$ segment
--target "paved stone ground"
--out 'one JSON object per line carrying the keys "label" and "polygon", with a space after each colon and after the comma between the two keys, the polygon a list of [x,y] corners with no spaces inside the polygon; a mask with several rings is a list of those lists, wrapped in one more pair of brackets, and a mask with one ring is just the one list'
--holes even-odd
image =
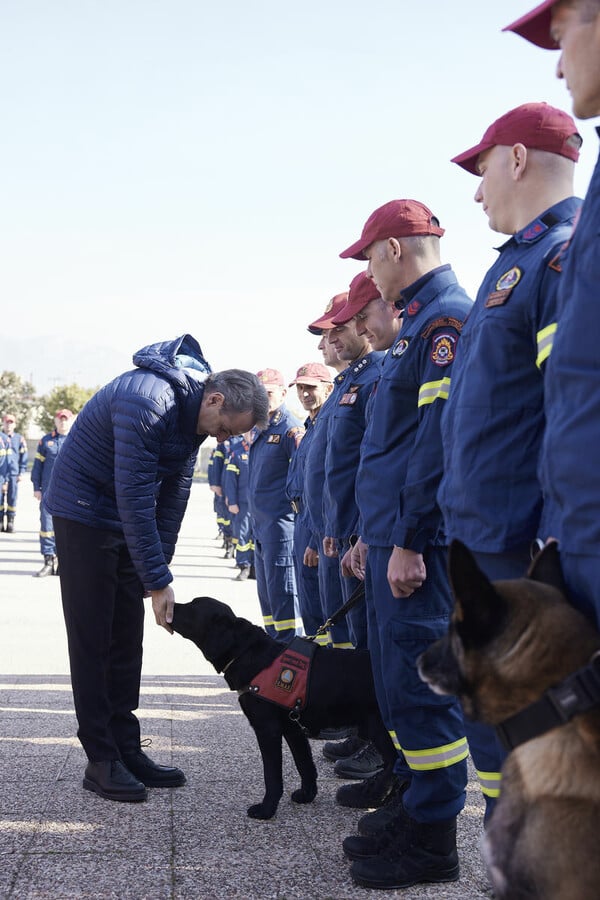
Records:
{"label": "paved stone ground", "polygon": [[[77,741],[57,578],[32,579],[40,564],[37,506],[25,481],[21,490],[16,535],[0,535],[0,724],[0,898],[127,898],[133,900],[271,900],[350,900],[383,895],[353,886],[340,848],[342,837],[353,832],[361,812],[339,808],[333,796],[341,782],[333,776],[331,764],[321,757],[319,742],[312,742],[320,778],[320,793],[312,805],[299,807],[288,798],[298,782],[288,753],[285,757],[286,791],[275,820],[264,823],[248,819],[245,807],[263,797],[262,770],[254,735],[227,686],[190,642],[159,629],[148,615],[140,717],[143,735],[152,739],[151,754],[160,762],[182,765],[189,779],[183,789],[151,791],[147,804],[121,804],[103,800],[81,789],[85,757]],[[174,561],[176,596],[183,602],[205,593],[229,603],[238,614],[261,623],[254,582],[239,583],[217,540],[211,495],[206,485],[196,484]],[[410,899],[472,900],[491,897],[479,852],[483,805],[471,770],[467,804],[458,824],[462,876],[457,884],[420,886],[382,896]]]}

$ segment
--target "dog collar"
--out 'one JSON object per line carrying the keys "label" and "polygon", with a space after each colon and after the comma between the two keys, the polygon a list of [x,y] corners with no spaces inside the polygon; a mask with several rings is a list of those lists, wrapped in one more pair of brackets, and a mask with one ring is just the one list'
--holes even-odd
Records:
{"label": "dog collar", "polygon": [[567,723],[576,715],[586,712],[600,704],[600,649],[593,654],[589,663],[546,691],[540,699],[496,726],[498,736],[505,749],[509,751],[522,744],[554,728]]}

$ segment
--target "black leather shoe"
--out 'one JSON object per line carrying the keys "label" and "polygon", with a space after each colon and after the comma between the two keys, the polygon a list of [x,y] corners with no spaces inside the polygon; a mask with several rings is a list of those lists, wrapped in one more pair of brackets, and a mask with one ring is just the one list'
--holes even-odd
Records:
{"label": "black leather shoe", "polygon": [[123,764],[120,760],[108,760],[110,761],[89,762],[85,770],[83,782],[83,788],[93,792],[106,799],[127,802],[138,802],[147,800],[147,793],[145,785],[136,778]]}
{"label": "black leather shoe", "polygon": [[140,750],[132,754],[122,754],[124,765],[147,787],[176,787],[185,784],[186,778],[182,770],[176,767],[170,767],[157,764],[148,757],[141,749]]}

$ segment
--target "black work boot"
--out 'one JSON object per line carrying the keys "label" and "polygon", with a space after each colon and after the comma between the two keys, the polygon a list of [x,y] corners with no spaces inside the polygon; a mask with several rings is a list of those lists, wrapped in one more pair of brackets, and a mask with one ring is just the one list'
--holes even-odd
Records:
{"label": "black work boot", "polygon": [[391,768],[387,767],[364,781],[358,781],[352,784],[343,785],[336,791],[336,801],[340,806],[363,809],[374,809],[383,805],[396,785],[398,780]]}
{"label": "black work boot", "polygon": [[325,743],[322,750],[323,756],[327,759],[334,762],[340,759],[346,759],[353,756],[365,747],[368,742],[357,736],[352,736],[344,740]]}
{"label": "black work boot", "polygon": [[395,817],[389,819],[385,826],[376,833],[371,835],[352,835],[344,839],[342,846],[344,854],[348,859],[355,860],[366,859],[379,855],[391,845],[399,840],[404,833],[410,828],[410,820],[401,803],[396,809]]}
{"label": "black work boot", "polygon": [[338,760],[334,766],[334,772],[336,776],[345,779],[353,779],[358,780],[368,778],[376,774],[384,768],[384,763],[381,756],[372,742],[363,747],[352,757]]}
{"label": "black work boot", "polygon": [[51,555],[44,555],[44,563],[42,567],[35,575],[35,577],[45,577],[53,574],[54,570],[54,562],[55,558]]}
{"label": "black work boot", "polygon": [[15,528],[14,527],[14,516],[10,516],[7,518],[6,531],[8,533],[14,533]]}
{"label": "black work boot", "polygon": [[364,815],[358,820],[357,829],[359,835],[370,836],[376,835],[384,829],[388,823],[395,819],[403,808],[403,796],[410,785],[410,780],[398,781],[391,792],[383,805],[377,809]]}
{"label": "black work boot", "polygon": [[438,883],[458,880],[459,874],[459,865],[456,844],[456,818],[444,822],[434,823],[419,823],[409,818],[404,829],[375,856],[356,860],[351,867],[351,875],[356,884],[364,887],[376,889],[398,889],[424,882]]}

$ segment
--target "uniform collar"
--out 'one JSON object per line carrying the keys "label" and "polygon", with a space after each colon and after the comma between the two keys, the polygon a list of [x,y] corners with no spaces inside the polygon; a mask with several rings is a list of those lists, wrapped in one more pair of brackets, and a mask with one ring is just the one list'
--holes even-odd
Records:
{"label": "uniform collar", "polygon": [[519,245],[528,245],[536,242],[556,225],[573,216],[581,204],[581,199],[571,196],[555,204],[546,210],[538,217],[534,219],[518,232],[510,237],[505,243],[495,249],[500,252],[513,243]]}
{"label": "uniform collar", "polygon": [[456,284],[457,280],[449,263],[435,268],[418,279],[402,291],[401,297],[399,302],[404,305],[404,316],[412,317],[417,315],[421,309],[432,301],[443,289],[452,284]]}
{"label": "uniform collar", "polygon": [[347,378],[353,375],[357,375],[367,367],[373,360],[375,353],[380,353],[380,351],[371,351],[371,352],[353,362],[345,369],[335,377],[334,382],[338,384],[342,383]]}
{"label": "uniform collar", "polygon": [[279,424],[284,414],[284,407],[282,404],[271,416],[269,422],[269,426],[273,426]]}

